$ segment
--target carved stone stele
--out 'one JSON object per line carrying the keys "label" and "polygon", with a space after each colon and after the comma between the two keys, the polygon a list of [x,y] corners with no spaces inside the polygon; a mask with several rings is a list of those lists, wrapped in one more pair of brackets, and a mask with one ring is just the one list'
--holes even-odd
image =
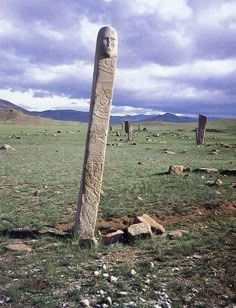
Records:
{"label": "carved stone stele", "polygon": [[96,245],[96,240],[94,235],[101,190],[102,181],[105,159],[105,155],[107,140],[111,107],[115,72],[117,57],[117,46],[118,42],[116,30],[111,27],[104,27],[99,30],[97,40],[94,68],[92,91],[90,105],[90,120],[87,133],[86,145],[82,175],[78,200],[76,216],[74,228],[74,234],[79,236],[81,245],[89,247]]}
{"label": "carved stone stele", "polygon": [[196,131],[196,135],[197,145],[199,145],[204,144],[205,134],[207,121],[207,117],[203,115],[199,114],[199,116],[198,127]]}
{"label": "carved stone stele", "polygon": [[129,130],[129,122],[127,121],[124,122],[125,126],[125,133],[128,134]]}

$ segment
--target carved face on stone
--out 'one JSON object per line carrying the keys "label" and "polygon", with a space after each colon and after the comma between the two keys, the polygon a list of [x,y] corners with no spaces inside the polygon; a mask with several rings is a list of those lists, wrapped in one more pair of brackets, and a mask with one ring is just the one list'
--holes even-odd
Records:
{"label": "carved face on stone", "polygon": [[105,27],[104,29],[103,27],[102,42],[102,49],[105,56],[111,58],[111,57],[115,57],[117,52],[117,35],[115,29],[114,29],[110,27]]}

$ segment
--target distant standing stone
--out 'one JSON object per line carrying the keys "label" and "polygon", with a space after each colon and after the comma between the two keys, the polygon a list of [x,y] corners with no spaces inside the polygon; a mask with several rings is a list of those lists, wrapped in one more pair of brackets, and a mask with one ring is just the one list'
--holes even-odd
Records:
{"label": "distant standing stone", "polygon": [[207,121],[207,117],[203,115],[199,114],[199,118],[198,127],[196,130],[196,137],[197,145],[201,145],[204,144],[205,134]]}

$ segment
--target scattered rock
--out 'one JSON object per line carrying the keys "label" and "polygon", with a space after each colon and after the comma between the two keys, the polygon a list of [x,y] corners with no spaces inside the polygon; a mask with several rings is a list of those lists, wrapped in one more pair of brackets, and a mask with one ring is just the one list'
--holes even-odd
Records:
{"label": "scattered rock", "polygon": [[5,247],[9,250],[14,251],[24,251],[31,252],[32,250],[32,248],[31,247],[26,245],[23,243],[16,243],[12,244],[9,244]]}
{"label": "scattered rock", "polygon": [[170,239],[178,238],[182,237],[184,233],[187,233],[187,231],[185,230],[178,229],[176,230],[171,231],[167,234]]}
{"label": "scattered rock", "polygon": [[165,230],[163,226],[159,223],[153,219],[153,218],[146,214],[141,215],[143,216],[138,216],[134,219],[134,223],[145,223],[150,225],[151,229],[154,234],[161,234],[165,233]]}
{"label": "scattered rock", "polygon": [[216,179],[215,182],[216,187],[217,186],[221,186],[223,183],[221,179]]}
{"label": "scattered rock", "polygon": [[108,245],[113,244],[118,242],[122,242],[124,236],[124,232],[121,230],[117,230],[117,231],[107,234],[104,236],[102,236],[102,241],[104,245]]}
{"label": "scattered rock", "polygon": [[117,282],[118,278],[114,276],[111,276],[110,278],[110,282],[113,283],[113,282]]}
{"label": "scattered rock", "polygon": [[175,152],[167,150],[163,152],[170,155],[174,155],[175,153]]}
{"label": "scattered rock", "polygon": [[130,272],[132,276],[135,276],[137,274],[135,270],[133,269],[131,269],[131,272]]}
{"label": "scattered rock", "polygon": [[184,167],[181,165],[171,165],[169,168],[169,169],[168,173],[170,174],[181,175],[183,173]]}
{"label": "scattered rock", "polygon": [[109,304],[107,305],[112,305],[112,301],[111,297],[107,297],[106,300],[106,302]]}
{"label": "scattered rock", "polygon": [[10,302],[10,297],[7,297],[3,295],[0,295],[0,305],[6,304],[6,303]]}
{"label": "scattered rock", "polygon": [[4,151],[12,150],[16,150],[14,148],[7,144],[3,144],[0,148],[0,150],[6,150]]}
{"label": "scattered rock", "polygon": [[222,171],[223,176],[224,175],[231,176],[236,176],[236,168],[232,169],[227,169]]}
{"label": "scattered rock", "polygon": [[136,145],[136,143],[134,142],[132,142],[131,145]]}
{"label": "scattered rock", "polygon": [[221,186],[223,183],[221,179],[217,179],[214,181],[207,181],[207,185],[210,186]]}
{"label": "scattered rock", "polygon": [[183,172],[191,172],[192,170],[192,168],[190,167],[185,167],[183,170]]}
{"label": "scattered rock", "polygon": [[90,307],[90,303],[88,299],[83,299],[85,300],[81,300],[80,303],[82,306],[83,307]]}
{"label": "scattered rock", "polygon": [[62,133],[62,131],[60,130],[58,130],[57,133]]}
{"label": "scattered rock", "polygon": [[198,168],[193,170],[194,172],[209,173],[218,173],[218,169],[214,168]]}
{"label": "scattered rock", "polygon": [[151,226],[147,223],[143,222],[145,223],[139,223],[131,225],[127,230],[128,231],[128,235],[130,239],[130,240],[141,239],[147,239],[152,237],[152,235]]}

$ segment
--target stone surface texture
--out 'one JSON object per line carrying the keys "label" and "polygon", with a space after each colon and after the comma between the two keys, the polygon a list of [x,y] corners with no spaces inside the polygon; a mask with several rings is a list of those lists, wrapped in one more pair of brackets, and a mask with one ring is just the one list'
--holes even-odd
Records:
{"label": "stone surface texture", "polygon": [[169,171],[167,171],[171,174],[179,175],[183,174],[184,169],[183,165],[172,165],[169,167]]}
{"label": "stone surface texture", "polygon": [[90,106],[90,120],[88,128],[83,168],[75,222],[74,231],[81,239],[92,239],[94,242],[94,235],[101,190],[102,181],[105,159],[105,155],[107,140],[111,107],[113,91],[115,71],[117,58],[117,46],[118,42],[116,30],[110,27],[102,27],[98,33],[94,67],[93,82]]}
{"label": "stone surface texture", "polygon": [[159,223],[153,219],[153,218],[146,214],[141,215],[143,216],[138,216],[134,219],[134,223],[146,223],[150,225],[151,229],[154,234],[161,234],[165,233],[165,230],[163,226]]}
{"label": "stone surface texture", "polygon": [[128,235],[129,239],[133,240],[138,239],[147,239],[152,237],[152,232],[151,227],[149,223],[143,222],[144,223],[139,223],[131,225],[127,230],[128,231]]}
{"label": "stone surface texture", "polygon": [[106,235],[102,237],[102,240],[103,244],[108,245],[113,244],[119,242],[121,242],[124,236],[124,232],[121,230],[117,230],[117,231],[107,234]]}
{"label": "stone surface texture", "polygon": [[199,114],[199,118],[198,127],[196,131],[196,137],[197,145],[199,145],[204,144],[205,134],[207,121],[207,117],[203,115]]}
{"label": "stone surface texture", "polygon": [[4,151],[12,150],[16,150],[14,148],[7,144],[3,144],[0,148],[0,150],[6,150]]}

